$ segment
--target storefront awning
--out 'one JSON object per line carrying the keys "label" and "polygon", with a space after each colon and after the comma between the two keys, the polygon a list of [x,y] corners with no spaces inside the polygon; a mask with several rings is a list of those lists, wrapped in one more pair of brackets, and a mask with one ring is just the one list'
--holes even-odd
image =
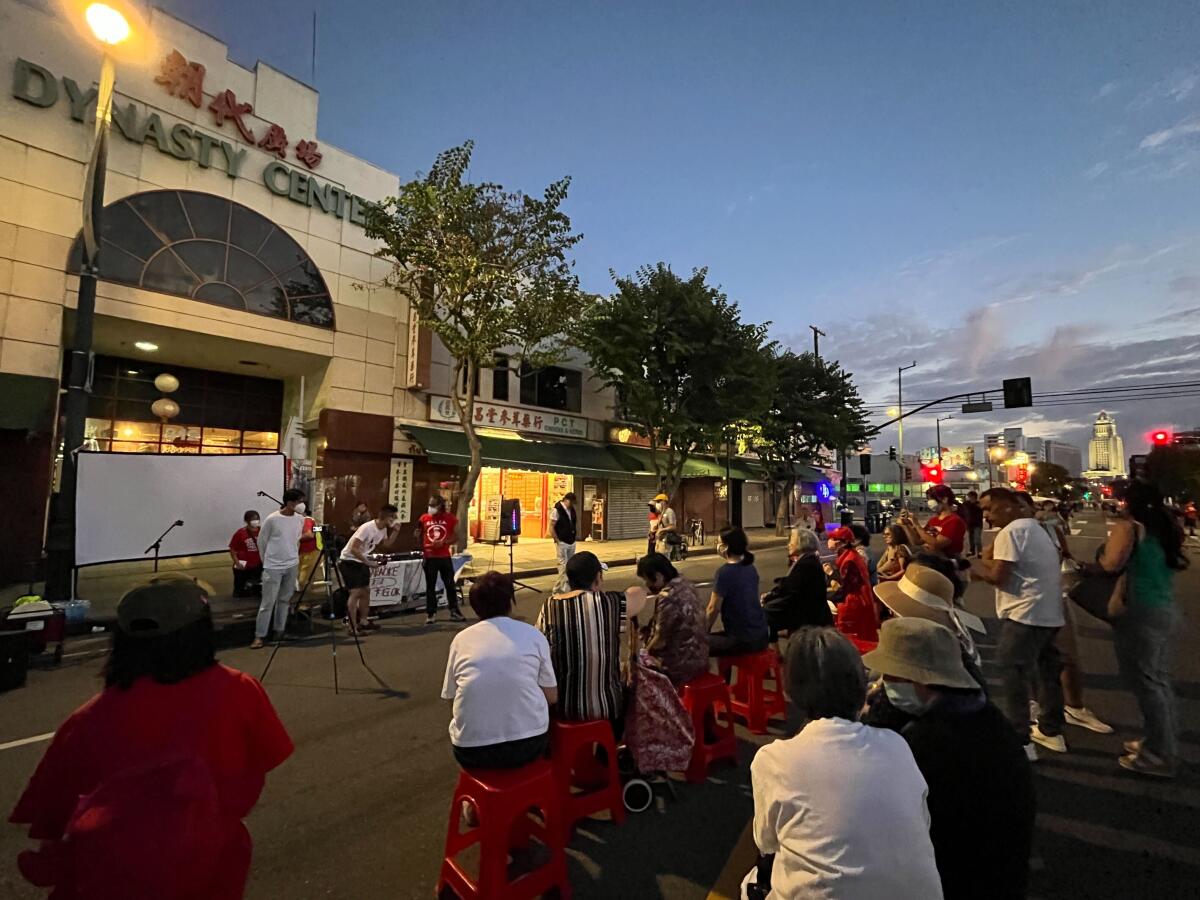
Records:
{"label": "storefront awning", "polygon": [[[708,477],[724,479],[726,475],[726,460],[702,456],[688,457],[684,464],[682,474],[683,478]],[[626,462],[631,471],[653,473],[654,469],[650,451],[644,448],[626,446],[610,447],[614,454]],[[764,477],[761,471],[745,460],[733,459],[730,466],[730,474],[733,479],[762,481]]]}
{"label": "storefront awning", "polygon": [[[562,473],[598,477],[609,477],[629,474],[631,470],[606,447],[563,441],[532,440],[515,434],[513,439],[480,436],[483,465],[492,467]],[[470,451],[466,436],[462,432],[421,426],[403,425],[404,429],[424,448],[431,463],[466,466],[470,464]]]}

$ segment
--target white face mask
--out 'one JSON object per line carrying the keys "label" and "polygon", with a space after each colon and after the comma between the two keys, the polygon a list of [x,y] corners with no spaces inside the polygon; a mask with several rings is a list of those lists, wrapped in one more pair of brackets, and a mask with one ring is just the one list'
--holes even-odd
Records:
{"label": "white face mask", "polygon": [[296,512],[302,515],[305,513],[307,508],[305,502],[300,502],[296,504],[295,509]]}
{"label": "white face mask", "polygon": [[927,499],[927,507],[931,510],[935,511],[939,509],[940,505],[938,501],[933,499]]}
{"label": "white face mask", "polygon": [[919,716],[926,710],[926,704],[918,696],[913,683],[884,681],[885,692],[890,702],[895,708],[910,714]]}
{"label": "white face mask", "polygon": [[248,522],[248,527],[253,528],[251,529],[256,529],[260,527],[260,519],[253,519]]}
{"label": "white face mask", "polygon": [[431,505],[426,508],[429,515],[436,515],[441,507]]}

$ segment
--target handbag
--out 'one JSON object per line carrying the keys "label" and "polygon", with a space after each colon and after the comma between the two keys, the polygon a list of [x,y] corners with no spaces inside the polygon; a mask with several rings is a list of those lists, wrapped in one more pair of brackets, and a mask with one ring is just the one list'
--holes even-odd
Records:
{"label": "handbag", "polygon": [[[1134,527],[1134,546],[1124,567],[1117,573],[1102,572],[1082,575],[1077,583],[1067,593],[1068,598],[1094,617],[1109,623],[1125,614],[1130,600],[1131,588],[1128,576],[1128,567],[1140,544],[1140,532]],[[1098,563],[1105,549],[1103,544],[1097,551],[1096,558]]]}

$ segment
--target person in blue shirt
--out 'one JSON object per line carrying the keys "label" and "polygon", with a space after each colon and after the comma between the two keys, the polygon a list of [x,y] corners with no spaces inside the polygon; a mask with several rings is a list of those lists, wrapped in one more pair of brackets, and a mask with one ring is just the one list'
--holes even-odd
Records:
{"label": "person in blue shirt", "polygon": [[[718,554],[726,561],[716,572],[713,589],[707,609],[707,624],[709,632],[709,656],[728,656],[748,654],[766,649],[769,642],[769,632],[765,613],[760,602],[759,575],[754,565],[754,556],[749,550],[748,539],[742,528],[728,527],[720,533],[717,545]],[[711,633],[719,617],[723,627],[723,632]]]}

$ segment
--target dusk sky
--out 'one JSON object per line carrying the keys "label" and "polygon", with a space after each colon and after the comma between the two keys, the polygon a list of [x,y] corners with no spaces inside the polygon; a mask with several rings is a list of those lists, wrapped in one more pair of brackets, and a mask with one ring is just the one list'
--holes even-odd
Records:
{"label": "dusk sky", "polygon": [[[497,2],[347,0],[317,3],[320,137],[406,177],[426,169],[438,151],[472,137],[477,143],[472,177],[534,192],[566,173],[574,178],[567,209],[579,231],[578,268],[585,289],[608,292],[610,267],[622,273],[662,259],[682,274],[702,265],[754,321],[770,320],[775,337],[807,350],[813,323],[828,333],[821,349],[853,371],[868,401],[894,402],[896,364],[920,362],[906,377],[906,397],[925,400],[1028,373],[1036,391],[1194,380],[1200,351],[1200,7],[1194,2],[1003,3]],[[312,3],[275,0],[163,0],[162,6],[230,44],[232,58],[251,67],[258,58],[311,82]],[[1006,424],[1025,424],[1026,432],[1085,444],[1099,403],[957,419],[943,425],[943,443],[964,443]],[[1132,453],[1152,426],[1200,426],[1200,397],[1181,401],[1108,404]],[[905,437],[911,448],[933,443],[932,429],[916,422]]]}

